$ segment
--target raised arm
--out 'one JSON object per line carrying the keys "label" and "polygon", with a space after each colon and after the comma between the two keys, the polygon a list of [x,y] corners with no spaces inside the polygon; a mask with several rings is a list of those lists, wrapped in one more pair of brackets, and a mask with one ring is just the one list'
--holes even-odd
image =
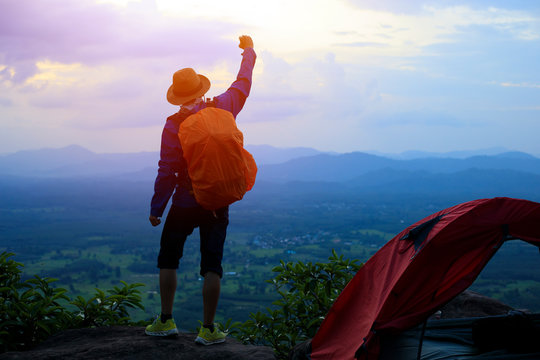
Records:
{"label": "raised arm", "polygon": [[239,37],[240,45],[239,43],[239,47],[242,49],[251,48],[253,49],[253,42],[251,37],[247,35],[243,35]]}
{"label": "raised arm", "polygon": [[235,118],[243,107],[248,96],[249,96],[252,82],[252,74],[256,59],[256,55],[253,46],[253,41],[250,36],[244,35],[239,37],[240,42],[239,47],[245,51],[242,54],[242,60],[236,80],[234,81],[226,92],[214,98],[216,107],[224,109],[231,112]]}

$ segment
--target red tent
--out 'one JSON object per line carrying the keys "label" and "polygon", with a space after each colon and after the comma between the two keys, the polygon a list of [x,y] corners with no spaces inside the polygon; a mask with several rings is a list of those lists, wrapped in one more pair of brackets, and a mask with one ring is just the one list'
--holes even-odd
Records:
{"label": "red tent", "polygon": [[470,286],[487,263],[506,240],[517,238],[540,247],[540,204],[531,201],[507,198],[494,198],[477,200],[457,205],[434,214],[403,230],[367,261],[345,288],[333,305],[312,341],[311,360],[330,359],[377,359],[379,351],[379,335],[397,333],[422,323],[439,308]]}

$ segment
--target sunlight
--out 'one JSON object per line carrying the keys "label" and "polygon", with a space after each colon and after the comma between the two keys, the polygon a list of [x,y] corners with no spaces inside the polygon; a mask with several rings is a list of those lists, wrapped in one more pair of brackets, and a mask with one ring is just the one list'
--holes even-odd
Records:
{"label": "sunlight", "polygon": [[[342,61],[357,61],[363,57],[372,56],[415,56],[424,53],[424,48],[434,44],[453,42],[453,35],[459,34],[461,28],[476,24],[494,26],[502,30],[506,30],[521,39],[533,40],[539,36],[538,31],[531,27],[536,21],[530,16],[518,11],[504,11],[493,8],[482,10],[476,10],[468,6],[444,7],[426,7],[420,12],[411,15],[359,8],[346,1],[311,0],[259,2],[256,7],[244,0],[218,1],[208,1],[188,6],[174,0],[157,0],[157,10],[167,16],[221,21],[239,25],[241,31],[251,34],[264,49],[270,49],[275,55],[286,56],[291,61],[296,62],[312,54],[331,51]],[[237,35],[226,34],[232,38]]]}
{"label": "sunlight", "polygon": [[281,0],[266,3],[258,3],[254,9],[251,4],[247,5],[246,1],[238,0],[224,2],[218,1],[210,1],[183,8],[177,1],[167,0],[158,0],[158,10],[166,15],[185,18],[213,19],[241,25],[241,29],[250,34],[257,40],[257,44],[263,44],[264,48],[278,54],[297,54],[309,51],[319,51],[342,41],[343,33],[348,33],[352,36],[360,37],[365,41],[376,42],[376,33],[382,31],[379,25],[383,20],[384,14],[365,11],[357,9],[344,2],[337,1],[331,3],[324,0],[307,1],[303,0],[294,2]]}
{"label": "sunlight", "polygon": [[[209,96],[215,96],[227,89],[237,74],[241,50],[237,47],[239,35],[246,34],[253,38],[257,59],[253,75],[253,92],[242,119],[249,134],[248,141],[290,147],[303,146],[335,151],[372,150],[391,152],[406,151],[413,144],[422,148],[443,151],[501,145],[538,154],[537,128],[540,80],[537,75],[537,43],[540,36],[540,5],[536,2],[494,2],[416,0],[407,2],[396,0],[294,0],[254,1],[241,0],[190,2],[183,0],[55,0],[50,4],[28,0],[8,0],[10,6],[0,13],[3,30],[0,36],[0,124],[14,128],[12,136],[1,130],[0,153],[36,146],[23,127],[39,113],[42,123],[62,121],[62,132],[83,126],[103,129],[154,126],[157,117],[172,110],[164,97],[176,67],[191,66],[212,80]],[[80,143],[101,143],[96,149],[118,149],[119,145],[94,133],[81,133]],[[46,140],[52,145],[64,141],[59,133]],[[336,119],[330,135],[326,129],[328,118]],[[96,104],[107,109],[99,117],[94,114]],[[146,135],[142,131],[134,146]]]}
{"label": "sunlight", "polygon": [[343,1],[309,0],[290,1],[282,0],[257,4],[256,8],[246,5],[246,1],[238,0],[224,2],[218,1],[209,1],[183,8],[179,2],[172,0],[157,0],[158,10],[167,16],[222,21],[241,25],[240,30],[252,35],[260,49],[269,49],[278,56],[286,56],[288,60],[294,63],[314,54],[333,52],[340,60],[348,62],[370,62],[369,56],[412,56],[421,53],[421,48],[431,44],[449,41],[441,39],[441,35],[455,32],[452,26],[445,26],[432,13],[421,15],[409,16],[387,12],[361,9]]}
{"label": "sunlight", "polygon": [[139,3],[143,0],[96,0],[96,3],[101,4],[112,4],[122,6],[127,6],[128,4],[134,2]]}
{"label": "sunlight", "polygon": [[210,92],[216,95],[227,90],[231,83],[234,79],[236,75],[235,73],[231,73],[225,63],[222,63],[217,66],[207,71],[203,70],[200,72],[209,78],[211,82]]}
{"label": "sunlight", "polygon": [[[15,69],[14,71],[13,67],[9,67],[5,65],[0,65],[0,73],[4,71],[5,71],[9,74],[9,78],[12,78],[15,74]],[[2,79],[1,73],[0,75],[0,79]],[[10,80],[5,80],[8,81]]]}
{"label": "sunlight", "polygon": [[52,84],[62,86],[67,86],[75,84],[80,78],[78,72],[80,72],[82,65],[78,63],[72,64],[63,64],[46,60],[35,63],[39,71],[39,72],[26,80],[26,84],[38,87],[45,84]]}

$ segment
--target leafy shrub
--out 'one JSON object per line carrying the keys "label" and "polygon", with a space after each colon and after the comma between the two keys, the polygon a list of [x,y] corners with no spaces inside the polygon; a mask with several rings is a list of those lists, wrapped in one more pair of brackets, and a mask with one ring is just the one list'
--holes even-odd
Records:
{"label": "leafy shrub", "polygon": [[2,252],[0,256],[0,344],[4,351],[15,348],[23,348],[37,344],[53,333],[65,327],[69,316],[64,308],[58,303],[60,299],[69,300],[65,295],[66,290],[49,286],[55,279],[35,277],[22,282],[20,277],[22,265],[11,259],[12,253]]}
{"label": "leafy shrub", "polygon": [[140,291],[136,288],[144,285],[139,283],[131,284],[121,281],[124,286],[120,288],[115,286],[112,290],[108,290],[108,295],[100,289],[96,289],[95,296],[86,301],[82,296],[77,296],[76,299],[70,302],[73,305],[78,309],[75,314],[74,318],[76,327],[103,326],[118,325],[127,325],[131,324],[131,320],[129,316],[128,309],[137,307],[144,310],[141,302]]}
{"label": "leafy shrub", "polygon": [[267,281],[275,286],[281,298],[273,302],[273,308],[267,308],[266,312],[251,313],[250,319],[244,323],[225,324],[224,328],[229,328],[232,335],[245,343],[269,345],[273,347],[278,358],[286,358],[289,351],[295,344],[313,337],[334,301],[361,266],[358,260],[345,259],[333,250],[328,263],[286,263],[282,261],[280,265],[271,270],[278,274],[272,279]]}
{"label": "leafy shrub", "polygon": [[[37,275],[30,279],[21,282],[22,264],[11,259],[13,253],[1,252],[0,257],[0,352],[11,350],[21,350],[34,346],[56,332],[68,328],[108,325],[126,325],[131,324],[128,313],[128,308],[143,308],[138,288],[143,284],[128,284],[122,281],[123,287],[115,287],[106,293],[96,288],[96,295],[87,301],[81,295],[71,302],[66,294],[67,290],[50,286],[57,279],[41,278]],[[70,311],[59,303],[62,300],[75,306],[76,311]]]}

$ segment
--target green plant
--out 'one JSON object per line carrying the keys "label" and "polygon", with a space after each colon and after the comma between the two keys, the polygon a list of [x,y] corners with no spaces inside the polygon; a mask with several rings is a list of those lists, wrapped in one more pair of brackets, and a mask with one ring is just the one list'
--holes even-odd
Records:
{"label": "green plant", "polygon": [[[114,325],[132,325],[128,312],[130,308],[143,308],[138,288],[144,284],[128,284],[121,280],[123,286],[104,291],[97,289],[95,296],[88,300],[80,296],[70,301],[66,290],[62,288],[55,288],[51,285],[57,279],[36,276],[21,282],[21,276],[23,264],[16,262],[12,259],[13,253],[1,252],[0,257],[0,352],[11,350],[22,350],[37,344],[56,332],[68,328]],[[74,312],[61,305],[61,301],[68,302],[76,308]]]}
{"label": "green plant", "polygon": [[1,271],[0,284],[0,344],[4,350],[24,348],[35,345],[57,331],[65,327],[70,316],[68,312],[59,304],[59,300],[69,300],[65,294],[66,290],[61,288],[54,288],[50,285],[56,279],[35,277],[22,282],[20,277],[22,265],[9,258],[14,254],[3,252],[0,256],[0,267]]}
{"label": "green plant", "polygon": [[265,344],[273,347],[278,358],[286,358],[289,351],[295,344],[313,337],[334,301],[361,266],[357,260],[344,259],[333,250],[328,263],[305,263],[301,262],[291,263],[280,262],[280,265],[271,270],[278,274],[268,282],[273,284],[281,297],[273,303],[273,308],[267,308],[266,312],[251,313],[249,320],[244,323],[227,324],[232,335],[245,343],[254,344]]}
{"label": "green plant", "polygon": [[6,252],[2,252],[0,255],[0,288],[9,287],[20,282],[20,277],[22,264],[14,261],[14,260],[9,258],[15,254]]}
{"label": "green plant", "polygon": [[137,288],[145,285],[139,283],[131,284],[121,281],[124,287],[119,287],[115,286],[112,290],[108,290],[108,294],[101,290],[96,288],[96,292],[94,296],[88,300],[84,299],[82,296],[78,296],[70,303],[77,308],[74,318],[77,327],[101,326],[120,325],[131,325],[131,320],[128,312],[128,308],[139,308],[145,310],[141,302],[140,292]]}

